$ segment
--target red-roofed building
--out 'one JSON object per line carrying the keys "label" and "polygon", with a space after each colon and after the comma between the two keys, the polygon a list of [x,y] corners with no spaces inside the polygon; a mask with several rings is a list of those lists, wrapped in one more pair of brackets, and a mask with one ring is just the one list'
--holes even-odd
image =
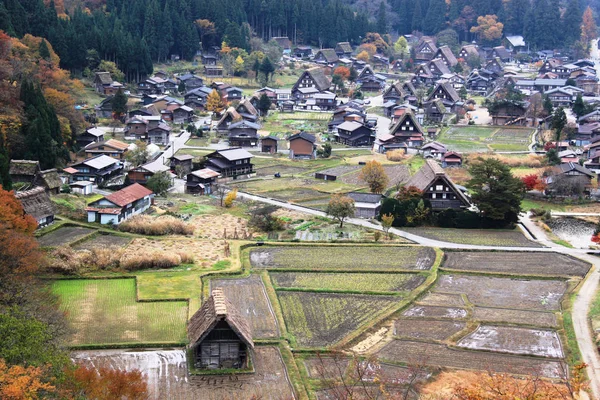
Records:
{"label": "red-roofed building", "polygon": [[116,225],[129,218],[134,215],[141,213],[150,207],[154,194],[152,191],[136,183],[91,203],[88,206],[85,210],[88,215],[88,222],[97,222],[103,224],[112,224]]}

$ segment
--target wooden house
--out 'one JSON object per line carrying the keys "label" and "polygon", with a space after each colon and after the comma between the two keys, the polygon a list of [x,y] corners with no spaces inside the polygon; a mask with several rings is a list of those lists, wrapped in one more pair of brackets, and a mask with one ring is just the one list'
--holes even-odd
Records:
{"label": "wooden house", "polygon": [[391,101],[398,104],[403,100],[404,94],[402,88],[402,84],[399,82],[395,82],[387,88],[383,93],[383,102],[386,103]]}
{"label": "wooden house", "polygon": [[85,154],[87,158],[90,158],[99,155],[106,155],[115,159],[122,160],[125,158],[125,154],[128,150],[128,144],[114,139],[110,139],[104,142],[95,143],[85,148]]}
{"label": "wooden house", "polygon": [[19,186],[31,188],[38,186],[37,183],[41,170],[39,161],[29,160],[10,160],[9,167],[9,174],[13,184],[24,184]]}
{"label": "wooden house", "polygon": [[97,118],[111,118],[112,116],[112,103],[114,99],[114,95],[111,95],[106,98],[100,102],[100,104],[94,107],[95,115],[96,113]]}
{"label": "wooden house", "polygon": [[477,46],[473,44],[469,44],[471,45],[467,45],[463,46],[459,52],[458,57],[466,62],[469,58],[471,58],[475,57],[480,58],[480,54],[479,50]]}
{"label": "wooden house", "polygon": [[95,75],[94,80],[94,84],[96,92],[103,94],[105,94],[104,91],[105,87],[106,87],[110,86],[113,82],[110,72],[96,72]]}
{"label": "wooden house", "polygon": [[296,134],[292,135],[288,138],[289,146],[289,157],[292,159],[316,159],[316,137],[303,131]]}
{"label": "wooden house", "polygon": [[278,143],[279,139],[277,137],[273,136],[267,136],[260,139],[261,147],[261,152],[266,153],[274,154],[277,153],[278,149]]}
{"label": "wooden house", "polygon": [[170,162],[170,168],[172,171],[176,171],[177,167],[181,167],[186,174],[191,172],[193,167],[193,156],[185,154],[175,154],[169,158]]}
{"label": "wooden house", "polygon": [[432,85],[444,75],[451,73],[449,69],[440,58],[428,61],[426,64],[419,65],[415,70],[415,76],[412,80],[416,80],[421,83],[427,85]]}
{"label": "wooden house", "polygon": [[446,146],[440,143],[434,141],[426,144],[422,146],[420,150],[424,158],[430,158],[441,159],[443,155],[447,152]]}
{"label": "wooden house", "polygon": [[32,216],[37,222],[39,228],[49,225],[54,221],[55,209],[54,203],[50,199],[44,188],[44,187],[39,186],[32,189],[24,191],[20,191],[15,194],[15,198],[20,201],[23,207],[25,214]]}
{"label": "wooden house", "polygon": [[196,171],[188,172],[186,179],[186,193],[203,195],[212,193],[212,188],[215,183],[219,173],[208,168],[204,168]]}
{"label": "wooden house", "polygon": [[213,54],[203,54],[201,57],[201,61],[203,65],[208,66],[216,66],[218,58],[217,55]]}
{"label": "wooden house", "polygon": [[337,104],[337,95],[333,93],[329,92],[325,92],[321,93],[317,93],[313,96],[315,108],[317,108],[322,111],[330,111],[336,108]]}
{"label": "wooden house", "polygon": [[191,107],[183,105],[177,105],[169,111],[173,112],[172,113],[172,122],[176,124],[187,123],[192,122],[194,115],[194,111]]}
{"label": "wooden house", "polygon": [[335,135],[335,141],[353,147],[364,146],[371,146],[375,139],[375,134],[373,130],[364,124],[354,121],[346,121],[337,126],[337,132]]}
{"label": "wooden house", "polygon": [[138,83],[138,92],[145,94],[153,94],[162,95],[165,91],[165,84],[166,80],[155,76],[147,79]]}
{"label": "wooden house", "polygon": [[202,77],[196,75],[191,73],[187,73],[177,77],[179,82],[184,84],[186,92],[196,89],[203,86],[204,84]]}
{"label": "wooden house", "polygon": [[229,125],[228,132],[228,141],[230,146],[235,147],[253,147],[258,145],[258,135],[257,131],[260,129],[260,125],[256,123],[244,120],[236,122]]}
{"label": "wooden house", "polygon": [[485,70],[493,72],[499,75],[503,75],[504,70],[505,68],[504,64],[500,58],[496,57],[494,58],[493,58],[487,62],[484,68]]}
{"label": "wooden house", "polygon": [[519,35],[510,35],[505,37],[504,43],[506,48],[514,54],[526,52],[527,48],[523,36]]}
{"label": "wooden house", "polygon": [[146,185],[149,179],[155,175],[161,173],[166,174],[171,180],[171,186],[173,186],[174,182],[175,175],[170,172],[170,168],[166,166],[159,162],[150,162],[143,165],[141,165],[132,169],[127,172],[128,177],[130,182],[134,183],[138,183],[142,185]]}
{"label": "wooden house", "polygon": [[527,105],[523,102],[503,102],[488,112],[492,118],[492,125],[504,125],[511,124],[519,126],[526,126],[527,124],[526,116],[527,110]]}
{"label": "wooden house", "polygon": [[71,168],[74,168],[78,172],[71,174],[73,181],[89,181],[94,182],[97,186],[123,173],[123,166],[121,162],[111,157],[101,154],[72,165]]}
{"label": "wooden house", "polygon": [[354,201],[355,213],[355,217],[368,219],[375,218],[379,215],[381,207],[382,196],[381,194],[367,193],[355,192],[351,192],[346,195]]}
{"label": "wooden house", "polygon": [[[546,185],[547,183],[546,194],[553,194],[565,196],[573,196],[585,194],[589,194],[592,187],[592,181],[596,176],[596,174],[587,168],[571,161],[567,163],[563,163],[553,168],[545,179]],[[582,189],[581,193],[575,192],[580,188]]]}
{"label": "wooden house", "polygon": [[222,77],[223,75],[223,67],[214,65],[205,65],[204,68],[204,75],[207,77]]}
{"label": "wooden house", "polygon": [[497,46],[492,49],[492,50],[488,58],[498,58],[503,62],[512,62],[513,58],[513,56],[510,51],[509,51],[503,46]]}
{"label": "wooden house", "polygon": [[62,185],[62,182],[58,173],[57,169],[50,169],[46,170],[39,171],[39,176],[36,183],[42,186],[48,194],[54,195],[60,193],[60,189]]}
{"label": "wooden house", "polygon": [[436,161],[428,158],[422,168],[414,175],[409,180],[405,185],[406,188],[414,187],[421,191],[424,200],[428,200],[431,204],[433,211],[441,211],[447,209],[452,209],[459,210],[469,208],[472,204],[465,194],[455,185]]}
{"label": "wooden house", "polygon": [[457,59],[450,48],[446,45],[445,45],[438,48],[437,52],[433,55],[433,59],[439,58],[448,68],[452,68],[458,64],[458,60]]}
{"label": "wooden house", "polygon": [[334,50],[335,50],[335,52],[339,58],[350,58],[352,55],[353,51],[352,47],[349,42],[338,42],[336,46]]}
{"label": "wooden house", "polygon": [[206,86],[201,87],[197,88],[185,93],[184,98],[184,104],[189,107],[198,110],[204,110],[205,108],[208,95],[212,92],[212,89]]}
{"label": "wooden house", "polygon": [[222,133],[228,131],[231,124],[239,122],[243,120],[242,116],[240,115],[234,107],[229,107],[223,114],[218,122],[217,121],[216,127],[217,131]]}
{"label": "wooden house", "polygon": [[313,52],[311,47],[309,46],[298,46],[293,49],[293,55],[297,58],[301,58],[303,59],[308,58],[311,56]]}
{"label": "wooden house", "polygon": [[81,134],[76,137],[76,143],[79,148],[84,148],[92,143],[103,142],[105,139],[104,134],[105,136],[105,131],[96,127],[88,128]]}
{"label": "wooden house", "polygon": [[294,85],[291,92],[292,96],[295,100],[311,97],[316,93],[324,92],[330,89],[331,82],[325,74],[323,68],[317,67],[305,70]]}
{"label": "wooden house", "polygon": [[93,222],[116,225],[133,216],[142,213],[150,207],[152,203],[154,195],[152,191],[137,183],[135,183],[127,187],[102,198],[91,203],[86,208],[88,222]]}
{"label": "wooden house", "polygon": [[317,52],[312,60],[318,64],[331,65],[335,64],[340,60],[334,49],[328,48],[330,49],[322,49]]}
{"label": "wooden house", "polygon": [[445,152],[441,159],[443,168],[454,167],[458,167],[462,165],[463,159],[462,155],[456,152],[452,151]]}
{"label": "wooden house", "polygon": [[438,49],[433,39],[427,37],[423,37],[415,46],[415,61],[418,63],[427,62],[434,58],[434,55],[437,53]]}
{"label": "wooden house", "polygon": [[385,153],[388,150],[399,149],[418,148],[422,146],[424,138],[424,132],[414,113],[410,109],[406,109],[396,123],[390,128],[390,132],[381,136],[375,140],[374,150],[381,153]]}
{"label": "wooden house", "polygon": [[212,292],[210,297],[203,303],[201,308],[189,319],[187,330],[190,352],[192,356],[191,364],[198,369],[208,369],[212,370],[223,369],[243,369],[248,366],[254,346],[250,325],[227,299],[221,288],[216,288]]}
{"label": "wooden house", "polygon": [[249,175],[254,173],[252,161],[251,160],[254,156],[247,151],[238,147],[218,150],[205,156],[204,168],[208,168],[218,173],[222,177],[235,177],[243,175]]}

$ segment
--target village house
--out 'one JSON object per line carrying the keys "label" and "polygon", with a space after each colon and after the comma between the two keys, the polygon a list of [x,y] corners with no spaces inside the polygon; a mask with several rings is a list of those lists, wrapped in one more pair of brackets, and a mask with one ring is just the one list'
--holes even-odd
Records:
{"label": "village house", "polygon": [[54,221],[55,209],[54,203],[50,199],[43,186],[39,186],[28,190],[15,192],[15,198],[20,201],[23,207],[25,214],[32,216],[37,222],[37,228],[41,228],[50,224]]}
{"label": "village house", "polygon": [[149,179],[155,175],[161,173],[165,173],[170,178],[171,182],[171,186],[173,186],[174,182],[175,175],[170,172],[170,168],[166,166],[161,163],[154,162],[150,162],[143,165],[141,165],[130,170],[126,173],[131,183],[138,183],[142,185],[146,185]]}
{"label": "village house", "polygon": [[423,158],[430,158],[441,159],[443,155],[447,152],[446,146],[440,143],[434,141],[423,145],[420,151],[422,154]]}
{"label": "village house", "polygon": [[203,195],[207,195],[212,193],[212,188],[215,183],[219,173],[212,170],[208,168],[204,168],[199,170],[188,173],[186,179],[186,193],[193,194]]}
{"label": "village house", "polygon": [[385,87],[386,77],[380,74],[375,74],[370,65],[367,65],[359,74],[355,82],[360,85],[361,90],[365,92],[379,92]]}
{"label": "village house", "polygon": [[424,132],[414,113],[410,109],[406,109],[396,123],[390,128],[390,132],[381,136],[375,140],[374,147],[374,151],[381,153],[384,153],[389,150],[398,149],[403,149],[407,151],[410,147],[412,149],[421,147],[424,139]]}
{"label": "village house", "polygon": [[470,91],[480,95],[485,95],[493,88],[494,82],[493,78],[486,74],[482,71],[475,69],[469,75],[466,80],[465,87]]}
{"label": "village house", "polygon": [[248,367],[254,346],[250,325],[227,299],[221,288],[216,288],[212,292],[210,297],[203,303],[201,308],[192,316],[188,323],[187,329],[190,353],[192,357],[190,363],[194,368],[211,370],[226,369],[244,369]]}
{"label": "village house", "polygon": [[123,170],[123,164],[119,161],[111,157],[104,155],[98,155],[70,166],[78,172],[71,173],[71,179],[74,181],[89,181],[93,182],[97,185],[101,185],[112,178],[122,174]]}
{"label": "village house", "polygon": [[203,168],[208,168],[218,173],[221,177],[226,178],[230,177],[235,178],[239,176],[247,176],[254,173],[253,166],[251,160],[254,156],[247,151],[238,147],[233,148],[229,148],[216,151],[205,156],[205,160],[203,164]]}
{"label": "village house", "polygon": [[105,135],[105,131],[99,128],[95,127],[88,128],[81,134],[76,137],[77,146],[80,148],[84,148],[92,143],[102,142],[105,140],[104,135]]}
{"label": "village house", "polygon": [[56,169],[41,170],[39,161],[29,160],[10,160],[9,167],[9,175],[15,189],[24,191],[32,189],[36,187],[43,187],[47,194],[58,194],[62,183]]}
{"label": "village house", "polygon": [[114,95],[110,95],[104,99],[96,106],[94,108],[95,113],[97,118],[111,118],[112,116],[112,103],[114,99]]}
{"label": "village house", "polygon": [[592,187],[592,180],[596,177],[595,173],[585,167],[573,162],[563,163],[551,169],[550,174],[545,177],[546,189],[545,194],[549,195],[572,196],[576,196],[589,193]]}
{"label": "village house", "polygon": [[444,75],[451,73],[448,67],[443,62],[441,59],[434,59],[429,61],[425,64],[419,65],[415,70],[415,75],[411,81],[418,84],[432,85]]}
{"label": "village house", "polygon": [[289,143],[289,157],[292,159],[316,159],[316,137],[313,135],[303,131],[296,134],[292,135],[287,139]]}
{"label": "village house", "polygon": [[221,133],[225,133],[229,131],[229,126],[234,123],[239,122],[243,120],[242,116],[240,115],[234,107],[228,107],[222,115],[220,119],[216,125],[216,130]]}
{"label": "village house", "polygon": [[451,49],[446,45],[439,47],[436,53],[434,54],[433,59],[440,58],[448,68],[452,68],[458,64],[458,60],[457,59],[454,55]]}
{"label": "village house", "polygon": [[193,161],[194,157],[192,155],[184,154],[176,154],[168,158],[170,162],[169,165],[171,170],[177,172],[177,167],[180,167],[184,172],[186,174],[191,172],[193,167]]}
{"label": "village house", "polygon": [[527,51],[526,43],[525,42],[523,36],[519,35],[511,35],[505,37],[504,43],[506,48],[514,54],[522,53]]}
{"label": "village house", "polygon": [[433,39],[428,37],[423,37],[415,46],[415,61],[418,63],[422,63],[427,62],[433,59],[438,50],[437,46],[435,44]]}
{"label": "village house", "polygon": [[583,95],[584,90],[577,87],[571,86],[565,86],[563,87],[549,90],[545,94],[550,100],[555,108],[560,107],[567,108],[571,108],[576,99],[578,94]]}
{"label": "village house", "polygon": [[298,46],[293,49],[293,53],[296,58],[305,59],[309,58],[312,54],[312,48],[309,46]]}
{"label": "village house", "polygon": [[463,159],[462,155],[456,152],[452,151],[449,151],[444,153],[441,159],[443,168],[454,167],[459,167],[462,165]]}
{"label": "village house", "polygon": [[510,51],[509,51],[503,46],[497,46],[492,49],[492,50],[488,57],[494,59],[494,58],[498,58],[503,62],[512,62],[513,60],[513,56]]}
{"label": "village house", "polygon": [[402,88],[402,84],[399,82],[395,82],[387,88],[383,93],[383,100],[384,104],[391,102],[395,104],[399,104],[404,99],[404,94]]}
{"label": "village house", "polygon": [[127,120],[124,132],[125,137],[135,137],[135,140],[140,140],[145,141],[150,144],[166,145],[169,144],[170,138],[171,127],[167,125],[165,121],[159,116],[140,116]]}
{"label": "village house", "polygon": [[204,110],[205,108],[208,95],[212,92],[212,88],[206,86],[202,86],[185,93],[184,98],[184,104],[189,107],[195,109],[200,110]]}
{"label": "village house", "polygon": [[147,79],[138,83],[138,92],[145,94],[155,94],[160,95],[164,94],[165,90],[165,84],[166,80],[155,76]]}
{"label": "village house", "polygon": [[355,192],[351,192],[346,195],[354,200],[355,212],[355,217],[368,219],[375,218],[379,215],[381,207],[382,195],[380,194]]}
{"label": "village house", "polygon": [[526,115],[528,107],[528,103],[521,101],[505,101],[500,103],[492,108],[489,108],[489,114],[492,119],[492,125],[505,125],[528,126]]}
{"label": "village house", "polygon": [[325,74],[323,69],[319,67],[315,67],[304,71],[292,88],[291,93],[293,98],[297,100],[312,97],[317,93],[328,91],[331,85],[331,82]]}
{"label": "village house", "polygon": [[72,193],[78,194],[86,196],[92,194],[93,192],[93,188],[94,186],[92,182],[86,181],[77,181],[79,182],[74,182],[69,184],[70,190],[71,188]]}
{"label": "village house", "polygon": [[256,123],[245,120],[241,120],[243,121],[236,122],[229,125],[228,130],[228,141],[230,146],[235,147],[252,147],[257,146],[259,140],[257,131],[260,129],[260,125]]}
{"label": "village house", "polygon": [[[337,95],[333,93],[325,91],[327,92],[313,94],[314,105],[313,109],[324,111],[330,111],[336,108],[337,104]],[[307,106],[310,106],[310,98],[303,103]],[[302,107],[302,103],[298,106]]]}
{"label": "village house", "polygon": [[224,71],[222,66],[212,65],[205,65],[204,68],[204,75],[207,77],[222,77],[224,73],[223,74]]}
{"label": "village house", "polygon": [[217,65],[218,57],[216,54],[202,54],[201,59],[202,64],[206,66],[215,66]]}
{"label": "village house", "polygon": [[320,64],[331,66],[335,65],[339,60],[339,58],[334,49],[328,48],[330,49],[324,49],[318,50],[313,59],[314,62]]}
{"label": "village house", "polygon": [[283,54],[290,54],[291,52],[291,44],[292,46],[291,40],[287,37],[272,37],[271,40],[275,41],[279,47],[283,50]]}
{"label": "village house", "polygon": [[125,154],[128,150],[129,144],[119,141],[115,139],[110,139],[104,142],[95,143],[86,147],[84,151],[86,158],[90,158],[99,155],[105,155],[120,160],[124,160]]}
{"label": "village house", "polygon": [[91,203],[86,208],[88,222],[93,222],[116,225],[133,216],[142,213],[150,207],[153,201],[154,193],[140,184],[135,183],[127,187],[102,198]]}
{"label": "village house", "polygon": [[183,83],[185,88],[185,91],[188,92],[201,87],[205,84],[202,78],[192,73],[187,73],[177,77],[180,84]]}
{"label": "village house", "polygon": [[458,57],[463,60],[468,62],[469,58],[481,58],[480,52],[477,46],[473,44],[469,44],[471,45],[467,45],[463,46],[459,52]]}
{"label": "village house", "polygon": [[505,68],[504,64],[501,60],[501,59],[497,57],[492,59],[487,62],[484,68],[486,71],[490,71],[498,75],[503,75]]}
{"label": "village house", "polygon": [[279,138],[275,136],[269,136],[265,137],[260,138],[260,144],[261,152],[266,153],[274,154],[277,153],[278,149],[278,144]]}
{"label": "village house", "polygon": [[471,203],[465,194],[455,185],[436,161],[428,158],[422,168],[414,175],[409,180],[405,185],[406,188],[414,187],[421,191],[424,200],[428,200],[431,204],[433,211],[441,211],[447,209],[453,209],[458,210],[470,208]]}
{"label": "village house", "polygon": [[335,135],[335,141],[352,147],[365,146],[371,146],[375,139],[375,132],[370,128],[364,124],[356,121],[346,121],[337,126],[337,132]]}
{"label": "village house", "polygon": [[424,104],[426,119],[431,122],[438,123],[443,121],[446,114],[456,113],[462,104],[460,97],[452,85],[447,82],[439,82],[427,98]]}
{"label": "village house", "polygon": [[335,48],[335,51],[338,57],[341,58],[350,58],[352,55],[353,51],[352,47],[349,42],[338,42]]}
{"label": "village house", "polygon": [[95,72],[94,85],[97,92],[104,95],[112,95],[116,94],[118,90],[123,88],[122,84],[113,80],[109,72]]}
{"label": "village house", "polygon": [[341,124],[346,121],[353,121],[361,123],[365,123],[366,115],[364,112],[354,108],[347,105],[342,106],[337,108],[334,112],[332,118],[328,124],[328,132],[337,132],[337,127]]}

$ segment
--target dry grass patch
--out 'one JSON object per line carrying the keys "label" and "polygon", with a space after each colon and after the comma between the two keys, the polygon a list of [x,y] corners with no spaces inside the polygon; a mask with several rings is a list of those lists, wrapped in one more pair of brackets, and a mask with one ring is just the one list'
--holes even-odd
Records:
{"label": "dry grass patch", "polygon": [[196,216],[189,222],[195,229],[195,236],[205,239],[243,239],[252,234],[248,226],[248,222],[246,219],[229,214],[208,214],[204,215]]}
{"label": "dry grass patch", "polygon": [[207,268],[211,266],[216,262],[226,259],[225,254],[225,241],[202,241],[197,239],[177,237],[177,238],[158,240],[139,238],[134,239],[128,247],[122,257],[121,262],[125,264],[129,264],[131,259],[135,259],[142,261],[152,257],[158,258],[161,255],[165,255],[165,259],[169,259],[173,260],[178,257],[183,264],[193,264],[200,265]]}
{"label": "dry grass patch", "polygon": [[527,154],[528,155],[511,156],[494,154],[478,153],[466,154],[467,163],[473,163],[478,158],[488,159],[492,158],[500,161],[504,164],[512,168],[520,167],[537,168],[542,168],[545,163],[545,158],[543,155]]}
{"label": "dry grass patch", "polygon": [[187,235],[192,235],[194,232],[194,227],[178,218],[170,216],[161,216],[156,218],[146,215],[137,215],[121,223],[119,226],[120,231],[135,233],[145,235],[159,236],[176,234]]}

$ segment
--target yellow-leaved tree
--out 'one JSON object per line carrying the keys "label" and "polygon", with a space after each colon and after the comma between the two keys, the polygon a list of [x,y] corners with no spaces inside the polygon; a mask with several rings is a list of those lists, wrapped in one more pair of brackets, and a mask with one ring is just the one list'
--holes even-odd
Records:
{"label": "yellow-leaved tree", "polygon": [[208,95],[207,99],[206,108],[208,111],[212,111],[218,113],[219,113],[224,110],[224,105],[221,96],[217,90],[213,88],[213,91]]}

